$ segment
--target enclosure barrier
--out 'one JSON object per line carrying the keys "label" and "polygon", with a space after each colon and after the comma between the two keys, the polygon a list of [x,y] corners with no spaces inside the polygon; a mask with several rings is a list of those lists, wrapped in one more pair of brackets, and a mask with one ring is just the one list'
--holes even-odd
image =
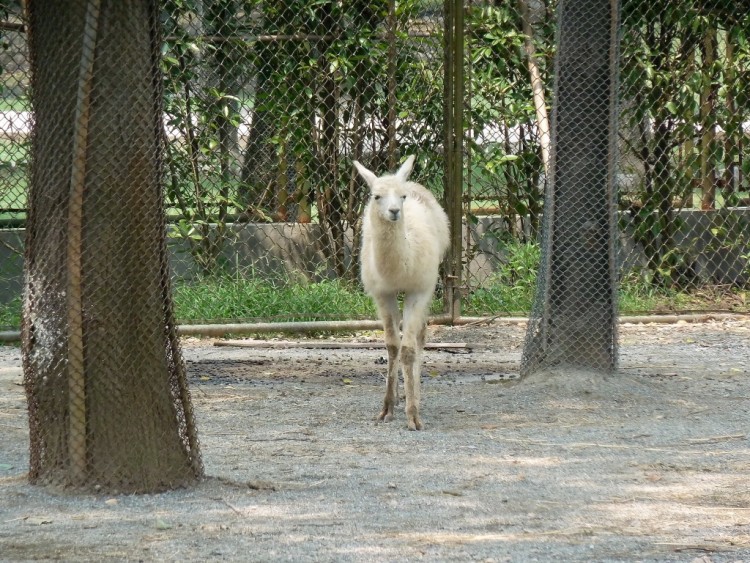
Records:
{"label": "enclosure barrier", "polygon": [[[352,159],[378,171],[392,170],[407,154],[417,155],[414,177],[442,198],[452,219],[452,247],[431,313],[453,319],[531,316],[529,360],[593,353],[610,370],[616,357],[615,305],[625,314],[750,312],[750,225],[747,143],[750,127],[748,91],[750,17],[741,4],[708,0],[652,1],[622,0],[619,31],[619,65],[619,96],[587,107],[574,79],[553,116],[554,85],[565,86],[564,61],[582,57],[601,64],[605,50],[567,53],[557,21],[565,4],[555,0],[478,1],[292,2],[88,2],[81,0],[52,24],[42,3],[5,2],[0,10],[0,283],[0,330],[13,336],[23,326],[32,425],[34,478],[51,481],[101,483],[141,490],[200,476],[200,458],[177,340],[179,326],[268,323],[280,330],[311,322],[374,322],[374,310],[358,284],[359,232],[367,191],[352,172]],[[154,471],[139,484],[122,476],[133,468],[117,434],[106,426],[117,412],[132,417],[134,401],[148,401],[172,448],[149,446],[143,456],[167,451],[179,468],[177,475]],[[570,146],[551,134],[554,119],[560,136],[572,122],[576,152],[593,150],[590,163],[559,162]],[[591,15],[574,20],[600,40],[607,17],[591,7]],[[575,330],[575,345],[565,350],[562,318],[602,330]],[[125,419],[119,430],[133,434],[148,420]],[[601,138],[616,116],[618,137]],[[536,308],[532,309],[540,262],[542,272]],[[61,28],[76,30],[53,44]],[[102,452],[112,459],[107,467],[99,465]]]}
{"label": "enclosure barrier", "polygon": [[[358,281],[359,225],[368,190],[354,177],[351,162],[356,159],[375,171],[393,169],[406,154],[417,154],[415,178],[443,197],[453,224],[452,247],[433,312],[454,315],[527,315],[532,311],[550,156],[549,122],[553,93],[558,3],[552,0],[345,3],[289,2],[283,4],[223,0],[204,5],[164,0],[160,5],[162,114],[164,145],[162,174],[169,235],[168,249],[178,317],[184,323],[251,322],[374,319],[374,310],[361,293]],[[628,314],[681,311],[747,311],[750,276],[750,217],[746,149],[750,126],[746,88],[748,15],[738,7],[719,1],[642,2],[622,1],[618,151],[620,159],[614,177],[620,307]],[[7,49],[1,52],[0,167],[0,330],[20,327],[23,252],[28,214],[28,167],[31,124],[27,30],[19,2],[8,2],[0,30]]]}

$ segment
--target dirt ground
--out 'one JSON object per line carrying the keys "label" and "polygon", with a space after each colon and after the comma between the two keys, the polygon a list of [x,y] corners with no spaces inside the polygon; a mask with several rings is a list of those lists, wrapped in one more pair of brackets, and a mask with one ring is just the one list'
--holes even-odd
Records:
{"label": "dirt ground", "polygon": [[[624,325],[621,330],[621,370],[610,379],[586,373],[557,373],[516,380],[525,327],[505,324],[431,329],[432,342],[465,342],[478,347],[469,352],[427,351],[423,376],[423,432],[407,432],[403,412],[390,424],[374,423],[383,394],[383,349],[288,349],[216,347],[211,340],[186,339],[183,343],[208,478],[195,488],[154,495],[78,495],[29,486],[26,481],[28,436],[18,348],[0,347],[0,560],[64,559],[79,560],[469,561],[627,561],[750,562],[750,319],[696,323]],[[378,333],[341,338],[337,341],[378,341]]]}

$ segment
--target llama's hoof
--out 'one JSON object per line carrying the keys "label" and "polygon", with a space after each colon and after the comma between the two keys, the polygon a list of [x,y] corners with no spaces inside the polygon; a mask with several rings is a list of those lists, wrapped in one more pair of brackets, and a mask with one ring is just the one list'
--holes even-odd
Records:
{"label": "llama's hoof", "polygon": [[378,417],[378,422],[391,422],[394,417],[394,404],[397,404],[398,398],[387,395],[384,400],[382,409]]}
{"label": "llama's hoof", "polygon": [[406,413],[407,423],[408,429],[414,431],[423,429],[423,425],[420,419],[418,407],[412,405],[406,408]]}
{"label": "llama's hoof", "polygon": [[387,423],[392,421],[393,419],[393,412],[386,411],[384,410],[379,414],[378,418],[378,422],[382,422]]}
{"label": "llama's hoof", "polygon": [[415,418],[410,417],[408,421],[408,425],[407,425],[409,430],[412,431],[422,430],[424,427],[422,423],[418,417],[413,417]]}

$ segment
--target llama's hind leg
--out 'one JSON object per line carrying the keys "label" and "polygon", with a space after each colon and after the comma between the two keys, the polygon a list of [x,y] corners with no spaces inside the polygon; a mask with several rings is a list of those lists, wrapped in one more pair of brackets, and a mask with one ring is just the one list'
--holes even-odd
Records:
{"label": "llama's hind leg", "polygon": [[404,306],[404,322],[401,352],[401,362],[404,375],[404,380],[406,395],[406,407],[407,425],[410,430],[422,430],[423,426],[419,414],[421,390],[421,358],[426,336],[426,315],[432,295],[431,293],[406,294]]}
{"label": "llama's hind leg", "polygon": [[396,295],[380,296],[375,301],[384,326],[386,348],[388,357],[386,384],[386,390],[382,410],[378,417],[378,421],[389,422],[393,419],[394,408],[398,403],[398,373],[400,350],[400,344],[399,327],[400,317]]}

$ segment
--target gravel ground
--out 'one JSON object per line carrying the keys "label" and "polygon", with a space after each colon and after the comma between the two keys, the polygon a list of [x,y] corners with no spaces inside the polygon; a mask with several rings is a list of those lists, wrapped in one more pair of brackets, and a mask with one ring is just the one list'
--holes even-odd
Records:
{"label": "gravel ground", "polygon": [[[621,370],[611,378],[576,372],[544,374],[516,381],[524,327],[497,323],[489,327],[433,328],[430,341],[469,343],[477,348],[470,352],[428,351],[423,372],[423,432],[407,432],[402,411],[391,424],[375,424],[383,393],[383,349],[324,350],[214,347],[212,341],[187,339],[183,342],[208,478],[195,488],[154,495],[78,495],[30,486],[26,481],[28,436],[18,348],[0,347],[0,560],[144,560],[433,561],[750,561],[750,319],[695,324],[623,325],[621,331]],[[379,334],[362,334],[337,341],[377,341]]]}

